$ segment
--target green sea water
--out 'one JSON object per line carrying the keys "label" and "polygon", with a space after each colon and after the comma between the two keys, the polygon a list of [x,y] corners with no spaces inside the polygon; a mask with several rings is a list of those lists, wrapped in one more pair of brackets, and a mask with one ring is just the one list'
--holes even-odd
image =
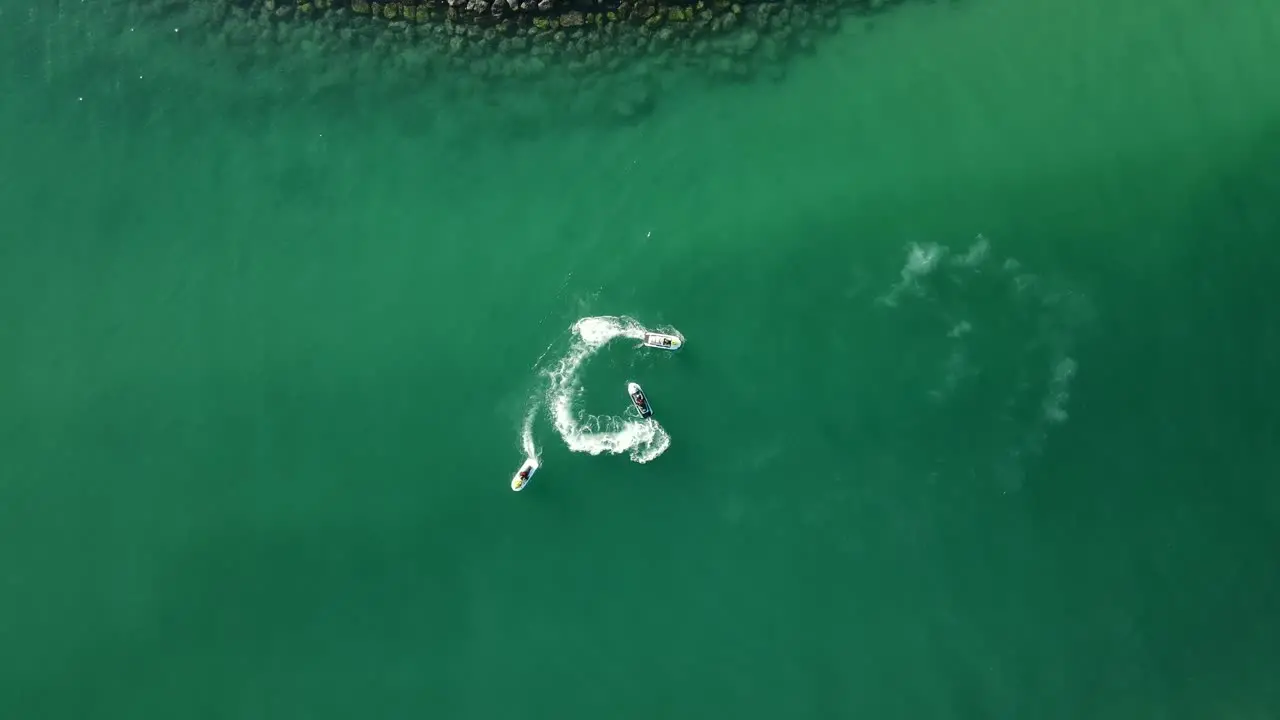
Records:
{"label": "green sea water", "polygon": [[[388,99],[368,87],[339,101],[273,100],[271,75],[241,76],[154,24],[129,26],[105,4],[0,2],[0,680],[0,718],[1280,718],[1280,421],[1280,290],[1280,5],[1270,2],[977,0],[904,6],[869,23],[849,22],[779,80],[695,92],[676,83],[645,117],[556,127],[554,102],[523,106],[482,87],[455,107],[432,94]],[[585,317],[677,329],[688,343],[678,354],[639,350],[625,337],[588,349],[572,328]],[[640,381],[654,404],[656,427],[629,416],[625,382]],[[543,465],[523,493],[509,490],[528,438]]]}

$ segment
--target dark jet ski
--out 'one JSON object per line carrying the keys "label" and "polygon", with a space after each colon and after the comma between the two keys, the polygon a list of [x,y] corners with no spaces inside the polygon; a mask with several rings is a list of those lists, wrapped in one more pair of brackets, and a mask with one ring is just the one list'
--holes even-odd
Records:
{"label": "dark jet ski", "polygon": [[650,418],[652,415],[652,409],[641,387],[636,382],[628,382],[628,391],[633,403],[643,418]]}

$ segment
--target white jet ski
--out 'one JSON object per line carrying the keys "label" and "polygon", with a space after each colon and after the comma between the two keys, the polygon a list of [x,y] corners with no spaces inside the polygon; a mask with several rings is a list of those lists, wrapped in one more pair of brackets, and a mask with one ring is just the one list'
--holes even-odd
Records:
{"label": "white jet ski", "polygon": [[628,392],[633,403],[643,418],[650,418],[652,415],[652,409],[641,387],[636,382],[628,382]]}
{"label": "white jet ski", "polygon": [[521,491],[527,484],[539,467],[538,461],[534,458],[530,457],[524,463],[520,469],[513,477],[511,481],[511,489],[514,491]]}
{"label": "white jet ski", "polygon": [[672,351],[680,349],[683,344],[681,338],[675,335],[652,332],[645,332],[642,343],[644,346]]}

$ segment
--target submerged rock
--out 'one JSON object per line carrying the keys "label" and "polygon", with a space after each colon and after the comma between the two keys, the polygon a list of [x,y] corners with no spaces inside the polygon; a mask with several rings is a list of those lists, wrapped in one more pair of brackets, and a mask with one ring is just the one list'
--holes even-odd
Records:
{"label": "submerged rock", "polygon": [[[527,89],[533,96],[567,96],[573,102],[546,101],[548,108],[578,108],[623,120],[643,116],[657,105],[668,88],[683,85],[669,77],[676,73],[712,84],[785,77],[787,64],[820,46],[824,38],[841,29],[843,19],[867,15],[905,0],[209,0],[199,22],[208,26],[206,51],[235,55],[230,64],[244,71],[239,77],[269,76],[286,68],[302,79],[295,86],[299,93],[316,84],[304,78],[309,71],[327,90],[341,86],[342,78],[369,93],[372,80],[402,89],[428,83],[453,97],[469,97],[483,84],[502,83]],[[598,97],[580,101],[573,97],[586,91]],[[176,0],[142,0],[160,7]],[[143,8],[143,15],[163,16]]]}

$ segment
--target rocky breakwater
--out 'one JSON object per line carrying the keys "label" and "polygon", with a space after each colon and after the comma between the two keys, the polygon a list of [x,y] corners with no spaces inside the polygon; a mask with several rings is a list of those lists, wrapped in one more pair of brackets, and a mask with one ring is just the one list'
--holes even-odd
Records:
{"label": "rocky breakwater", "polygon": [[[275,74],[313,76],[305,83],[333,85],[350,79],[419,82],[429,78],[447,83],[513,82],[529,89],[544,81],[580,92],[601,87],[613,111],[628,116],[651,106],[659,87],[678,70],[691,78],[718,81],[783,76],[790,59],[809,50],[848,20],[871,15],[898,0],[394,0],[216,0],[199,10],[212,44],[219,50],[238,51],[254,65],[269,61]],[[165,7],[182,3],[189,13],[195,6],[184,0],[151,0]]]}
{"label": "rocky breakwater", "polygon": [[[660,62],[702,65],[712,72],[741,77],[749,76],[758,62],[777,63],[791,50],[811,47],[818,34],[839,27],[841,4],[833,0],[809,0],[805,2],[734,2],[730,0],[701,0],[693,2],[657,2],[649,0],[437,0],[423,3],[350,1],[350,11],[393,22],[400,20],[421,25],[437,23],[435,27],[465,41],[450,40],[448,51],[455,55],[488,56],[494,49],[507,56],[525,53],[551,61],[561,60],[576,69],[616,70],[630,57],[643,56]],[[850,3],[868,9],[870,3]]]}

